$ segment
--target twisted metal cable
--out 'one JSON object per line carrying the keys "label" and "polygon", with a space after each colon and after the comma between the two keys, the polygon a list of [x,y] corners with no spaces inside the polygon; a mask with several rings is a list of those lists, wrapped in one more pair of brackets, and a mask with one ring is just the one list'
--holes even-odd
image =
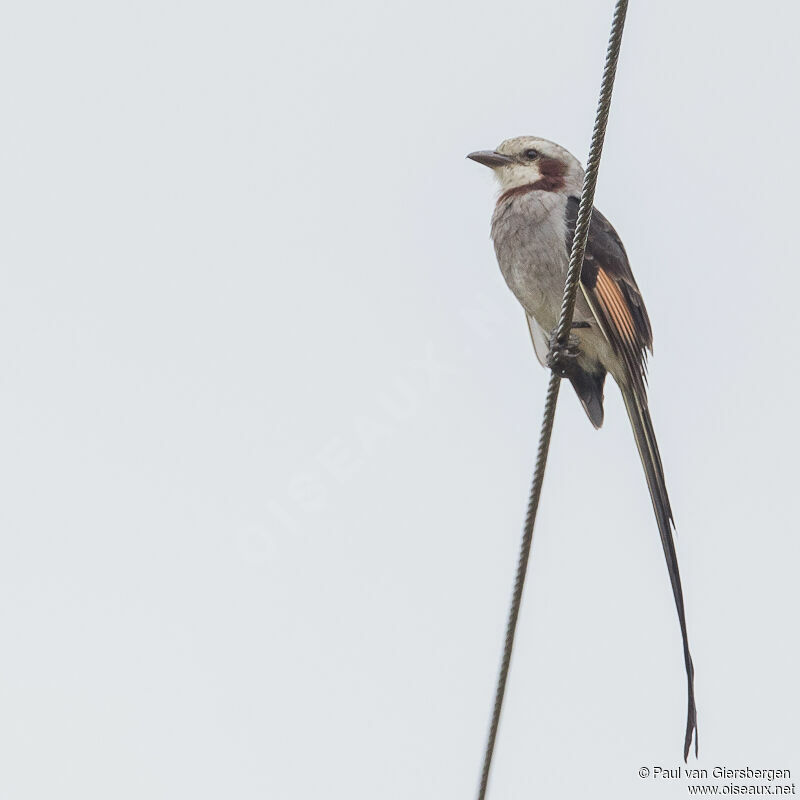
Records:
{"label": "twisted metal cable", "polygon": [[[580,276],[587,242],[595,192],[628,3],[627,0],[617,0],[613,16],[595,121],[587,163],[562,303],[555,339],[562,344],[567,342],[572,323]],[[511,604],[508,618],[505,641],[498,678],[494,704],[482,769],[478,800],[485,799],[507,681],[535,523],[549,450],[561,380],[559,374],[553,369],[549,381],[533,479],[530,492]]]}

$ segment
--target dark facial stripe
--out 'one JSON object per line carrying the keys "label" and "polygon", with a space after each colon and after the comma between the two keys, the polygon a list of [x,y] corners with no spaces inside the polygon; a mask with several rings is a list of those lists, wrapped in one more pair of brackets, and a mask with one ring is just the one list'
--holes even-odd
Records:
{"label": "dark facial stripe", "polygon": [[533,191],[545,191],[554,192],[563,189],[565,185],[564,177],[567,171],[567,166],[562,162],[556,159],[547,157],[538,158],[537,164],[541,177],[533,183],[512,188],[502,193],[498,199],[498,204],[514,197],[526,194]]}
{"label": "dark facial stripe", "polygon": [[537,162],[540,174],[545,177],[562,180],[567,171],[567,165],[555,158],[545,157],[540,157]]}
{"label": "dark facial stripe", "polygon": [[541,177],[534,185],[538,188],[548,191],[557,191],[564,188],[565,183],[564,178],[567,171],[567,165],[557,159],[546,157],[541,157],[537,163]]}

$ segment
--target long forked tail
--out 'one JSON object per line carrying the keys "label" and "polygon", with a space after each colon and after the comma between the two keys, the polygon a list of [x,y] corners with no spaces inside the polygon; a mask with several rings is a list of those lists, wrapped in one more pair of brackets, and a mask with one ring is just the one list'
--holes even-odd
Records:
{"label": "long forked tail", "polygon": [[662,465],[654,432],[646,401],[642,401],[634,389],[621,387],[623,397],[645,473],[658,526],[678,614],[682,638],[688,690],[688,703],[684,750],[684,761],[688,759],[693,733],[695,741],[695,756],[698,752],[695,697],[694,692],[694,670],[688,642],[683,596],[678,564],[672,533],[673,520]]}

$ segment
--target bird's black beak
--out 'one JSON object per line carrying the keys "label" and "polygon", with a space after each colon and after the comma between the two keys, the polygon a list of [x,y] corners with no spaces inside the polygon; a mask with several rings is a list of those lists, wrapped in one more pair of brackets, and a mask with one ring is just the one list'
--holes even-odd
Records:
{"label": "bird's black beak", "polygon": [[512,163],[513,159],[508,156],[492,151],[476,151],[467,155],[467,158],[489,167],[494,168],[500,167]]}

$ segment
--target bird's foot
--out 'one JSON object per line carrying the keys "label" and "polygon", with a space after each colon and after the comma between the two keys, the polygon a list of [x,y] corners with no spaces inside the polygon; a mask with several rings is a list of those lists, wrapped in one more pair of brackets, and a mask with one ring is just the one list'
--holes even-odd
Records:
{"label": "bird's foot", "polygon": [[[549,350],[546,361],[547,366],[562,378],[570,377],[576,371],[576,361],[580,354],[579,342],[576,336],[570,334],[566,342],[558,341],[556,330],[551,332],[549,340]],[[573,323],[572,328],[585,326],[581,323]]]}

